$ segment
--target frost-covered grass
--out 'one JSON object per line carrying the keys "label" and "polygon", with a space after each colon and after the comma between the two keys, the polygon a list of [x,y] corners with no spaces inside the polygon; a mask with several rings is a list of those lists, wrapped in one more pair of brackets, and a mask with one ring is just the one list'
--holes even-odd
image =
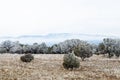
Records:
{"label": "frost-covered grass", "polygon": [[78,69],[72,71],[66,70],[64,69],[62,65],[63,59],[63,55],[61,54],[35,54],[35,59],[30,63],[24,63],[21,61],[20,60],[20,56],[22,55],[16,54],[0,54],[0,80],[120,80],[120,59],[111,59],[105,58],[101,56],[97,56],[95,55],[92,57],[84,61],[80,63],[81,67]]}

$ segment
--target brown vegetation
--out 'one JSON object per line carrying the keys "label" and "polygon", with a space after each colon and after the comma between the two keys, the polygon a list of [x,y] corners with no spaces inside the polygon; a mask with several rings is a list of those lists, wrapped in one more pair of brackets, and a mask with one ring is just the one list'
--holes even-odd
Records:
{"label": "brown vegetation", "polygon": [[63,62],[63,54],[35,54],[34,57],[35,58],[32,62],[28,63],[24,63],[20,60],[20,56],[22,55],[16,54],[0,54],[0,80],[120,80],[120,59],[114,59],[102,58],[104,57],[100,55],[98,56],[95,55],[90,58],[85,60],[86,61],[81,61],[80,68],[70,71],[63,68],[62,64]]}

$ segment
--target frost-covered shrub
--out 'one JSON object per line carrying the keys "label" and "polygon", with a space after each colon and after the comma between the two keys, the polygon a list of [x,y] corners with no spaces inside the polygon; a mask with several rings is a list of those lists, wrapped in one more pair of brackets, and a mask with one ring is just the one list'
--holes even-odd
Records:
{"label": "frost-covered shrub", "polygon": [[26,62],[31,62],[34,58],[34,56],[33,55],[29,53],[30,54],[25,54],[25,55],[20,57],[21,61]]}
{"label": "frost-covered shrub", "polygon": [[67,53],[69,54],[65,54],[63,60],[63,66],[66,70],[67,69],[79,68],[80,64],[79,59],[73,54],[75,53]]}

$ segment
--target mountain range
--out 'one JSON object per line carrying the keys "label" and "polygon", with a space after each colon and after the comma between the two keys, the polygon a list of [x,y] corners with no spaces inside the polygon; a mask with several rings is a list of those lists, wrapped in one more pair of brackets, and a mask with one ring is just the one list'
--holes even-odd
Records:
{"label": "mountain range", "polygon": [[44,42],[49,45],[55,44],[63,41],[69,39],[78,39],[88,41],[88,42],[97,44],[103,40],[103,38],[118,38],[114,36],[103,35],[95,34],[86,34],[74,33],[76,34],[72,33],[50,33],[52,34],[40,35],[23,35],[14,37],[12,36],[1,36],[0,38],[0,42],[5,40],[18,41],[22,43],[31,44],[36,42],[39,43]]}

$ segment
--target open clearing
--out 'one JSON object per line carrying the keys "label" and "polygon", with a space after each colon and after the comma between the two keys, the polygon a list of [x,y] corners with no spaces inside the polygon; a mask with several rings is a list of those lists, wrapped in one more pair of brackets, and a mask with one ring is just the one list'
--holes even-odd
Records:
{"label": "open clearing", "polygon": [[94,56],[88,59],[85,59],[87,60],[82,62],[80,59],[80,65],[81,65],[79,69],[76,69],[72,71],[68,70],[65,70],[62,65],[63,61],[63,54],[36,54],[34,55],[35,59],[30,63],[25,63],[20,61],[20,56],[22,55],[16,54],[0,54],[0,80],[120,80],[120,59],[110,59],[102,57],[101,55],[99,56],[94,55]]}

